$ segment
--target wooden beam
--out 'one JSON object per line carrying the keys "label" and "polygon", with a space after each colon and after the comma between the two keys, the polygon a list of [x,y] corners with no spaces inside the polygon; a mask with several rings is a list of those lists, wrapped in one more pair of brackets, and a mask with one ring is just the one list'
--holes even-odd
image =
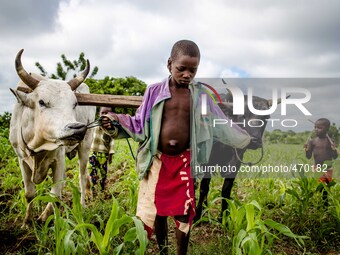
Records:
{"label": "wooden beam", "polygon": [[102,106],[117,107],[134,108],[138,108],[140,105],[142,101],[143,96],[124,96],[118,95],[96,94],[87,94],[75,93],[79,105],[89,105]]}

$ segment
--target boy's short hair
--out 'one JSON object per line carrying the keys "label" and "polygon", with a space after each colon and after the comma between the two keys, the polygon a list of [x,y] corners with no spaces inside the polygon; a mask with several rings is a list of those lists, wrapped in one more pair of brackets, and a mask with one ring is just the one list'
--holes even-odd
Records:
{"label": "boy's short hair", "polygon": [[113,108],[109,106],[101,106],[100,109],[107,108],[111,110],[112,112]]}
{"label": "boy's short hair", "polygon": [[317,122],[318,122],[325,126],[327,129],[330,128],[330,121],[326,118],[321,118],[316,121]]}
{"label": "boy's short hair", "polygon": [[171,56],[172,60],[176,59],[180,53],[191,57],[196,57],[200,58],[200,51],[197,45],[193,41],[187,40],[180,40],[175,43],[172,48],[170,58]]}

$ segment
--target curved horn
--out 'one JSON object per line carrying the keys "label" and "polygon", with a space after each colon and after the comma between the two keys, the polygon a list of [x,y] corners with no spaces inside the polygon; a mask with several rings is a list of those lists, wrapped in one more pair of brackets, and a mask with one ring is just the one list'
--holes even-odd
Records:
{"label": "curved horn", "polygon": [[90,68],[90,64],[89,60],[86,60],[86,66],[83,72],[79,75],[71,80],[67,82],[71,87],[71,88],[73,91],[77,89],[77,88],[86,78],[89,72]]}
{"label": "curved horn", "polygon": [[21,49],[17,54],[17,55],[15,59],[15,65],[16,71],[21,80],[29,87],[33,90],[38,86],[39,80],[37,80],[27,73],[23,67],[21,61],[21,56],[24,50],[25,49]]}

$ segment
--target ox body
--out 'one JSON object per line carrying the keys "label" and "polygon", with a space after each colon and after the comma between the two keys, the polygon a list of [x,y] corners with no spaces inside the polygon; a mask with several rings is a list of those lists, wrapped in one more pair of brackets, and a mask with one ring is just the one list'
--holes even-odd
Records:
{"label": "ox body", "polygon": [[[218,104],[227,117],[233,121],[233,123],[245,123],[245,125],[238,125],[242,128],[245,129],[252,138],[252,141],[245,150],[236,150],[219,142],[214,143],[208,165],[213,166],[217,165],[222,166],[230,166],[238,171],[234,172],[221,174],[224,179],[221,195],[223,195],[221,217],[223,216],[223,212],[227,209],[228,205],[226,199],[230,199],[231,192],[233,184],[242,161],[244,152],[248,149],[254,149],[262,148],[262,137],[267,122],[265,121],[270,117],[269,115],[261,116],[255,114],[250,111],[246,103],[244,108],[245,110],[243,115],[233,115],[233,106],[231,93],[229,93],[225,99],[226,102]],[[207,173],[200,183],[200,187],[199,198],[197,202],[195,221],[200,220],[202,213],[203,205],[207,203],[207,196],[209,191],[209,187],[211,179],[211,175]],[[272,104],[273,101],[253,96],[253,105],[258,110],[267,110]],[[247,102],[247,96],[245,96],[244,102]],[[252,126],[247,125],[251,120]]]}
{"label": "ox body", "polygon": [[[24,184],[25,192],[25,196],[28,204],[24,221],[25,226],[31,221],[33,216],[32,209],[32,201],[35,195],[35,185],[41,183],[47,176],[49,170],[52,170],[53,185],[51,191],[55,196],[60,197],[65,177],[65,153],[77,152],[79,159],[81,202],[85,206],[85,199],[86,187],[88,180],[86,167],[90,148],[92,141],[92,131],[87,129],[87,124],[93,121],[95,117],[95,107],[91,106],[77,106],[77,101],[75,93],[89,93],[89,89],[86,84],[82,83],[86,77],[89,71],[89,62],[83,73],[69,82],[51,79],[47,79],[39,75],[33,74],[28,74],[23,68],[21,64],[21,56],[23,49],[18,54],[16,60],[16,70],[21,80],[16,89],[11,89],[17,100],[12,115],[10,126],[10,141],[18,157]],[[50,202],[37,220],[45,221],[49,215],[53,213],[53,207]]]}

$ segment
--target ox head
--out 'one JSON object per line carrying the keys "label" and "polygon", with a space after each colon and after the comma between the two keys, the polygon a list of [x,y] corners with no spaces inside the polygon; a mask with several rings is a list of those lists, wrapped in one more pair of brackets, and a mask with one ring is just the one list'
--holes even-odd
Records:
{"label": "ox head", "polygon": [[[253,137],[252,141],[247,148],[251,149],[256,149],[262,147],[262,138],[267,122],[266,120],[271,117],[268,115],[257,115],[251,112],[248,107],[247,102],[247,95],[245,95],[245,100],[244,115],[233,115],[233,98],[231,92],[227,89],[228,93],[224,100],[225,102],[219,104],[220,108],[224,113],[227,116],[235,123],[242,123],[238,124],[241,128],[245,129],[251,137]],[[272,105],[272,101],[270,98],[269,100],[259,97],[253,96],[252,101],[253,99],[253,105],[255,109],[260,110],[268,110]]]}
{"label": "ox head", "polygon": [[16,132],[21,133],[22,139],[29,149],[35,152],[43,150],[52,150],[63,145],[73,145],[83,139],[87,129],[85,124],[76,121],[76,114],[77,100],[74,92],[81,84],[85,79],[89,72],[89,62],[87,59],[87,65],[84,71],[77,77],[67,82],[58,80],[50,79],[34,74],[27,73],[23,67],[21,61],[21,57],[23,50],[19,50],[15,60],[15,65],[17,73],[21,80],[15,90],[11,90],[17,98],[18,103],[13,113],[15,121],[13,129],[17,129]]}

